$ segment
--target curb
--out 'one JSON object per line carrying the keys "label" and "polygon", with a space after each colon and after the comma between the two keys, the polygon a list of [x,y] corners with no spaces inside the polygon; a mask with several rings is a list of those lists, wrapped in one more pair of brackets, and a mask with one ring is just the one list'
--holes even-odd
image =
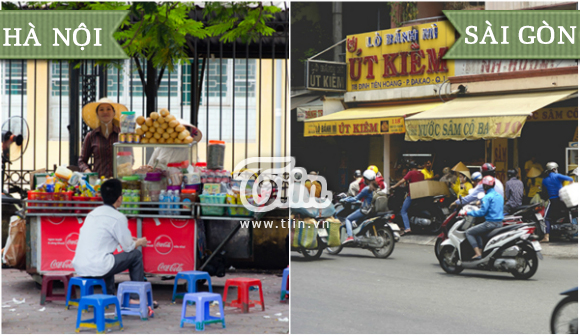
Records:
{"label": "curb", "polygon": [[[555,242],[557,243],[550,243],[546,244],[542,243],[542,255],[560,258],[578,258],[578,243]],[[412,244],[422,245],[427,246],[434,246],[437,236],[413,235],[408,235],[400,238],[399,243]]]}

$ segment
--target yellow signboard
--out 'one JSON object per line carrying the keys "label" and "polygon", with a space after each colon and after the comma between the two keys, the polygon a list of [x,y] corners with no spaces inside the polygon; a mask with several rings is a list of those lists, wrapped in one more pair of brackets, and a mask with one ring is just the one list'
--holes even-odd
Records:
{"label": "yellow signboard", "polygon": [[573,107],[565,107],[547,108],[543,108],[536,111],[530,116],[527,119],[528,122],[543,121],[578,121],[578,105]]}
{"label": "yellow signboard", "polygon": [[444,119],[428,119],[406,120],[405,123],[406,131],[405,140],[410,141],[427,140],[473,140],[503,138],[515,138],[520,136],[522,128],[526,120],[526,116],[502,116],[500,117],[462,118]]}
{"label": "yellow signboard", "polygon": [[405,133],[404,117],[397,117],[395,118],[361,119],[344,120],[311,122],[305,123],[304,130],[304,136],[336,136],[359,135],[371,135],[394,134],[400,134]]}
{"label": "yellow signboard", "polygon": [[441,84],[450,76],[454,76],[455,70],[454,60],[443,60],[442,58],[455,41],[455,31],[450,23],[446,21],[440,21],[409,27],[405,27],[347,36],[347,92],[353,92],[404,87],[410,87],[433,84]]}

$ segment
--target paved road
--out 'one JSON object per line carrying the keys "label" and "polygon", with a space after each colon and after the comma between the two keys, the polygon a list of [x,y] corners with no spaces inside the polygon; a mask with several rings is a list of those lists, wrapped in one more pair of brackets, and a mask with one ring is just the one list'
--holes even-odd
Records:
{"label": "paved road", "polygon": [[305,262],[299,253],[292,252],[291,257],[292,264],[291,297],[291,333],[297,333],[474,333],[549,333],[549,322],[552,310],[561,298],[558,293],[578,285],[578,259],[547,257],[540,261],[538,272],[528,281],[517,280],[509,273],[502,273],[465,270],[459,275],[448,275],[440,267],[434,256],[433,247],[413,244],[397,244],[394,253],[387,259],[377,259],[368,251],[356,249],[344,249],[339,256],[331,256],[325,253],[319,261]]}

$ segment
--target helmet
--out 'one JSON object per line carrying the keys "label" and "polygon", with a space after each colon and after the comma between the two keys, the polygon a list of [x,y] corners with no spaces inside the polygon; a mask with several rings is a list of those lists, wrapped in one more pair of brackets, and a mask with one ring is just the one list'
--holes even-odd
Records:
{"label": "helmet", "polygon": [[508,178],[511,178],[518,175],[518,171],[514,169],[511,169],[507,171],[507,174]]}
{"label": "helmet", "polygon": [[485,187],[486,186],[494,187],[495,183],[495,178],[491,176],[485,176],[482,181],[482,183]]}
{"label": "helmet", "polygon": [[484,163],[481,167],[481,173],[483,174],[489,172],[495,172],[496,168],[493,164],[489,163]]}
{"label": "helmet", "polygon": [[482,179],[482,174],[479,172],[475,172],[471,175],[471,179],[474,181],[476,181]]}
{"label": "helmet", "polygon": [[370,165],[367,169],[368,170],[372,170],[376,175],[379,171],[378,168],[374,165]]}
{"label": "helmet", "polygon": [[559,167],[557,163],[553,162],[548,162],[546,165],[546,169],[550,171],[554,170],[552,169],[557,169]]}
{"label": "helmet", "polygon": [[362,176],[362,174],[360,170],[355,170],[354,174],[355,178],[356,176],[357,178]]}
{"label": "helmet", "polygon": [[417,168],[418,166],[416,162],[412,161],[411,160],[408,164],[409,168]]}
{"label": "helmet", "polygon": [[370,170],[366,170],[363,174],[363,176],[366,180],[373,181],[374,181],[376,177],[376,173],[374,171]]}

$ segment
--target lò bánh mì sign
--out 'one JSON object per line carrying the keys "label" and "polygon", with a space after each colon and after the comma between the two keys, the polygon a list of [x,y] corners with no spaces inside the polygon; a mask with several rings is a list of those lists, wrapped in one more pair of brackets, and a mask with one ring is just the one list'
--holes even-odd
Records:
{"label": "l\u00f2 b\u00e1nh m\u00ec sign", "polygon": [[321,61],[308,60],[306,65],[307,79],[306,87],[310,90],[342,92],[346,92],[346,75],[347,71],[345,63]]}

